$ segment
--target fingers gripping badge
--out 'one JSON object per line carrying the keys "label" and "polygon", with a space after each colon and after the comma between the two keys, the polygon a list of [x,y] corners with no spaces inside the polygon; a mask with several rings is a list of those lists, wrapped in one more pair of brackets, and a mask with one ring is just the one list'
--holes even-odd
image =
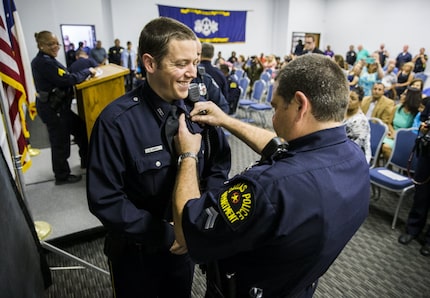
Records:
{"label": "fingers gripping badge", "polygon": [[231,186],[222,193],[218,201],[220,212],[227,223],[233,230],[237,230],[238,228],[249,220],[255,208],[255,199],[253,191],[251,185],[245,182],[240,182]]}

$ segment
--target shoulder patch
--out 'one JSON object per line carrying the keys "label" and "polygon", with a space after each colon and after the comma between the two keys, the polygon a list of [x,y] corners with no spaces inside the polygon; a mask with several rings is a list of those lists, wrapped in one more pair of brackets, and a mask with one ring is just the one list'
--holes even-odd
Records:
{"label": "shoulder patch", "polygon": [[63,76],[66,72],[66,71],[60,68],[58,68],[58,74],[59,76]]}
{"label": "shoulder patch", "polygon": [[218,203],[220,212],[225,220],[228,224],[233,230],[237,230],[241,225],[248,221],[254,211],[255,207],[255,199],[252,187],[248,183],[244,182],[240,182],[232,185],[223,192],[218,199]]}
{"label": "shoulder patch", "polygon": [[230,88],[233,89],[238,87],[236,81],[235,83],[234,81],[230,83]]}

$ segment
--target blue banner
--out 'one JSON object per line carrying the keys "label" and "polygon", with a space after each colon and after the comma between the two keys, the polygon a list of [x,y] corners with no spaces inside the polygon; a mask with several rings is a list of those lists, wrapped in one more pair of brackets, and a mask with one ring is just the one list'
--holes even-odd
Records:
{"label": "blue banner", "polygon": [[175,19],[185,24],[191,28],[202,42],[217,43],[224,43],[245,42],[246,17],[248,12],[244,11],[207,10],[192,8],[173,7],[168,6],[158,5],[159,11],[159,15]]}

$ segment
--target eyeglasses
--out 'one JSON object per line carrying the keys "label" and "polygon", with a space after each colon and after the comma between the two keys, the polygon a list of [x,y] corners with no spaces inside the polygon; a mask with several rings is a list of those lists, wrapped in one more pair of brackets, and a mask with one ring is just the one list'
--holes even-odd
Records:
{"label": "eyeglasses", "polygon": [[305,42],[305,44],[312,44],[312,42],[308,41],[309,42]]}
{"label": "eyeglasses", "polygon": [[61,46],[63,45],[57,42],[50,42],[52,43],[47,43],[45,44],[49,47]]}

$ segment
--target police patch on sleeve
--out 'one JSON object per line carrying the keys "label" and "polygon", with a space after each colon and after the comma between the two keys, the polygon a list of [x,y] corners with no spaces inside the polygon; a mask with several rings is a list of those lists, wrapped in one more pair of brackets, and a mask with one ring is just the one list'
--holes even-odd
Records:
{"label": "police patch on sleeve", "polygon": [[244,182],[240,182],[231,186],[224,191],[220,196],[218,202],[220,212],[227,223],[233,230],[237,230],[240,226],[249,220],[255,208],[255,199],[252,187],[248,183]]}

